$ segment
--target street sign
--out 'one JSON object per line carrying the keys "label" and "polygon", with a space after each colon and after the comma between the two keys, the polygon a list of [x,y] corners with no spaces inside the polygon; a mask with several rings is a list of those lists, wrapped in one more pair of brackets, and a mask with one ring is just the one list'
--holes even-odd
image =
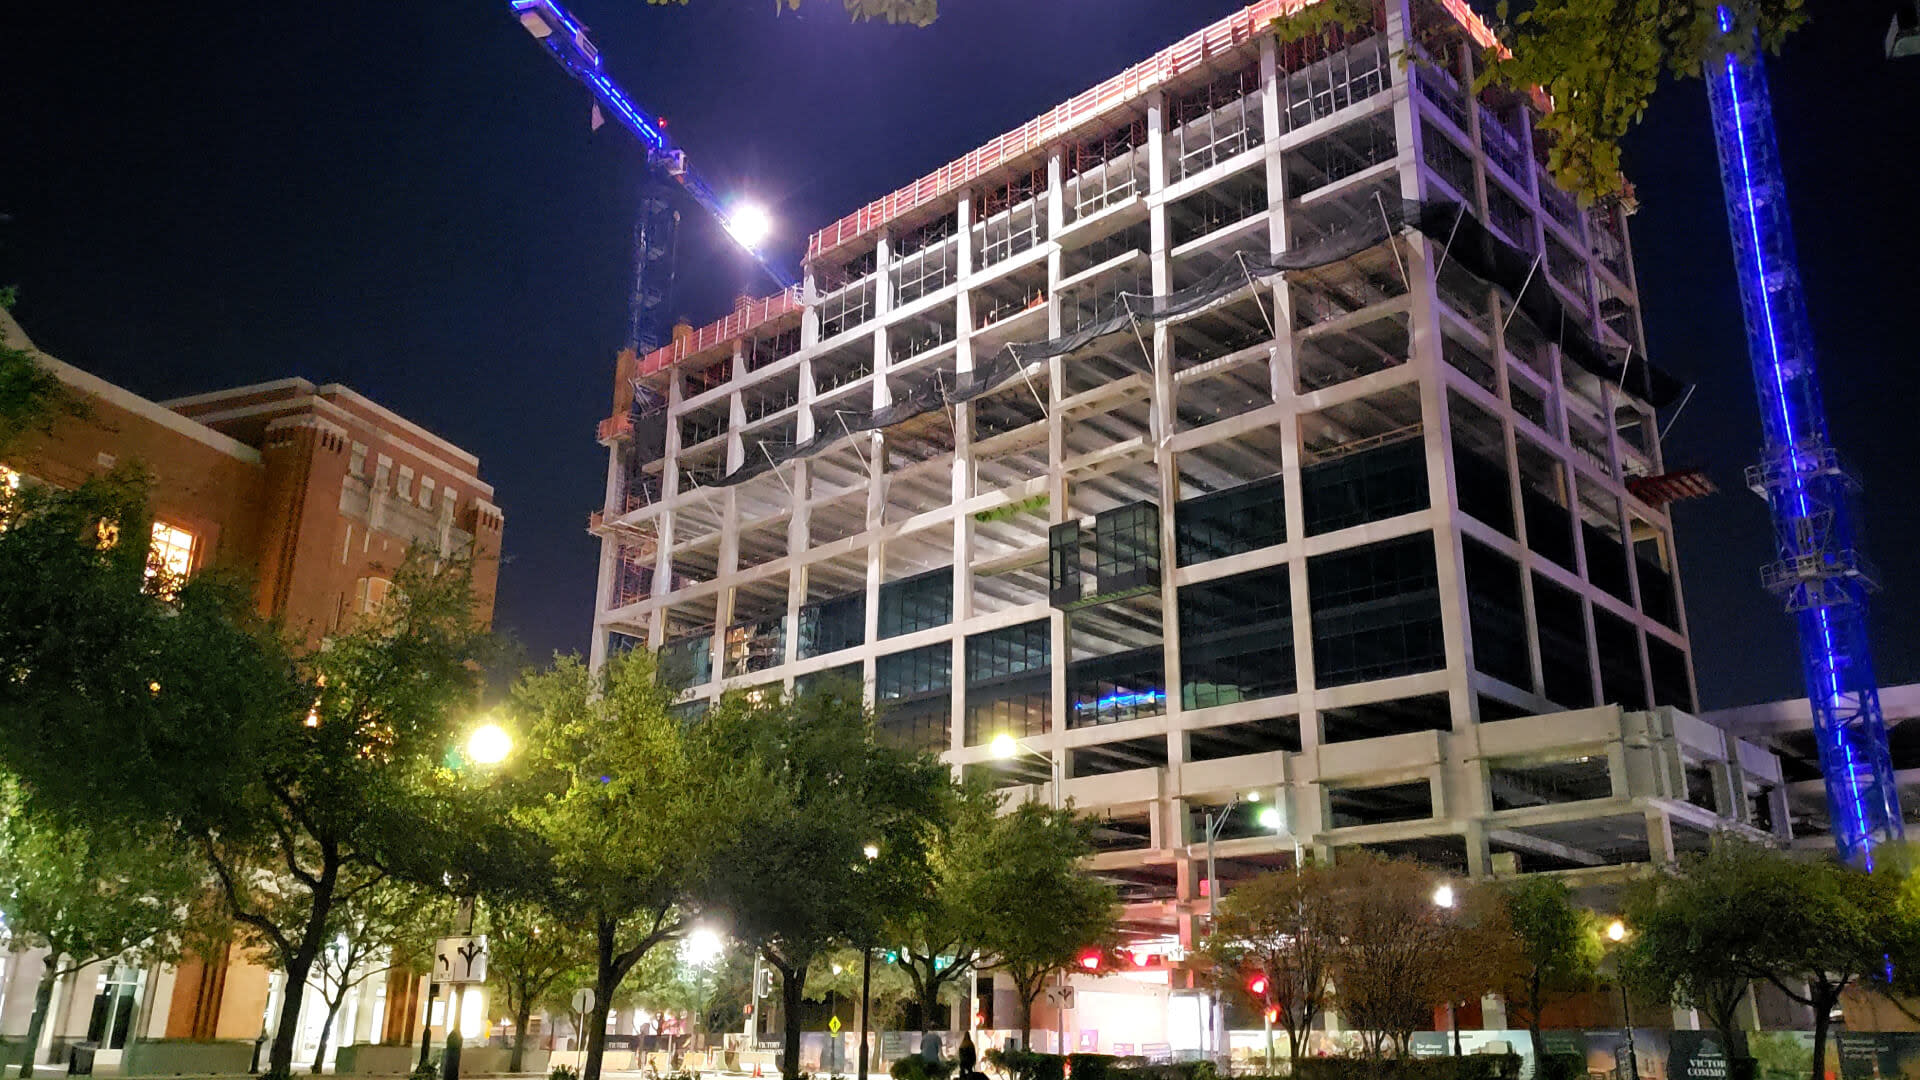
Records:
{"label": "street sign", "polygon": [[571,1003],[572,1011],[576,1014],[584,1016],[592,1011],[594,1004],[594,990],[590,988],[581,988],[576,990],[572,996]]}
{"label": "street sign", "polygon": [[830,1018],[827,1026],[830,1033],[836,1035],[840,1032],[842,1025],[837,1015]]}
{"label": "street sign", "polygon": [[487,944],[485,935],[441,938],[437,941],[432,976],[433,981],[442,984],[467,984],[485,982],[487,973]]}

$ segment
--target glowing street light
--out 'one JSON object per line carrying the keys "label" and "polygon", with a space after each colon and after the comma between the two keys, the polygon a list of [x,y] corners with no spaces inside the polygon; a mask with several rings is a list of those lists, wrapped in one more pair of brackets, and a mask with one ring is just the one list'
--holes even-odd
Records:
{"label": "glowing street light", "polygon": [[863,846],[863,854],[865,858],[871,861],[877,859],[880,853],[880,850],[877,844],[870,843]]}
{"label": "glowing street light", "polygon": [[1616,943],[1623,942],[1627,935],[1627,929],[1623,921],[1616,918],[1610,922],[1606,930],[1606,934],[1609,940]]}
{"label": "glowing street light", "polygon": [[488,722],[471,732],[467,742],[467,755],[473,762],[485,766],[497,765],[504,761],[512,751],[513,743],[511,735],[497,723]]}
{"label": "glowing street light", "polygon": [[1454,908],[1456,901],[1455,889],[1449,884],[1443,883],[1433,891],[1432,900],[1435,905],[1444,909]]}
{"label": "glowing street light", "polygon": [[1270,831],[1277,832],[1282,830],[1284,822],[1283,816],[1278,806],[1269,805],[1261,809],[1257,816],[1257,822],[1263,828]]}
{"label": "glowing street light", "polygon": [[772,232],[773,223],[769,214],[763,207],[752,203],[742,203],[732,208],[727,216],[725,228],[735,241],[750,252],[757,252],[760,246]]}
{"label": "glowing street light", "polygon": [[1002,732],[994,736],[990,742],[989,747],[990,752],[995,759],[1005,760],[1015,757],[1019,750],[1018,741],[1010,733]]}

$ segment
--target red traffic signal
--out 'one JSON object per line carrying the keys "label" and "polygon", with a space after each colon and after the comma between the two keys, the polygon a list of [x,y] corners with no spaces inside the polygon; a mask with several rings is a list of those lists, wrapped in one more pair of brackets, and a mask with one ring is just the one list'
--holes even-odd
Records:
{"label": "red traffic signal", "polygon": [[1079,963],[1082,968],[1089,971],[1097,971],[1101,966],[1102,961],[1101,954],[1097,951],[1089,951],[1079,956]]}
{"label": "red traffic signal", "polygon": [[1257,997],[1264,997],[1268,989],[1268,979],[1264,973],[1257,973],[1248,980],[1247,988],[1250,993]]}

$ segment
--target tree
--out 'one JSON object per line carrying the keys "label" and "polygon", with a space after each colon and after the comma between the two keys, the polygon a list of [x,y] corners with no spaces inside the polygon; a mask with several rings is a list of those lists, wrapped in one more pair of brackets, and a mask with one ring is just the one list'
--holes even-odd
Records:
{"label": "tree", "polygon": [[999,817],[986,840],[987,849],[998,856],[980,871],[965,891],[966,900],[984,919],[981,945],[996,970],[1005,971],[1013,981],[1020,1004],[1019,1019],[1023,1047],[1031,1044],[1032,1006],[1049,978],[1072,968],[1083,951],[1106,943],[1114,931],[1119,900],[1113,885],[1081,872],[1080,861],[1093,853],[1090,823],[1076,817],[1070,809],[1050,809],[1028,802]]}
{"label": "tree", "polygon": [[12,949],[43,948],[47,950],[25,1039],[26,1053],[19,1075],[33,1076],[34,1060],[57,979],[91,965],[126,956],[150,961],[176,957],[184,940],[191,904],[203,885],[203,868],[191,852],[182,852],[161,830],[97,831],[62,822],[24,804],[13,781],[0,781],[0,921],[10,930]]}
{"label": "tree", "polygon": [[1499,886],[1499,896],[1509,923],[1518,939],[1520,961],[1518,985],[1506,997],[1510,1009],[1524,1016],[1540,1072],[1544,1078],[1546,1057],[1541,1030],[1541,1015],[1547,1001],[1556,994],[1578,991],[1592,985],[1600,958],[1599,932],[1592,912],[1575,904],[1570,888],[1559,878],[1530,874]]}
{"label": "tree", "polygon": [[993,841],[1002,795],[981,780],[970,780],[957,788],[948,813],[935,825],[929,850],[929,873],[889,912],[883,932],[885,943],[894,948],[894,964],[908,983],[924,1024],[931,1024],[941,999],[949,997],[973,968],[987,926],[980,913],[968,900],[968,887],[988,871],[999,856]]}
{"label": "tree", "polygon": [[[732,754],[712,723],[686,724],[670,710],[677,691],[660,676],[653,655],[639,650],[612,659],[596,674],[574,657],[561,658],[551,670],[523,678],[512,693],[512,712],[529,745],[501,782],[515,794],[512,821],[538,839],[546,854],[544,866],[527,871],[544,879],[548,909],[563,921],[578,921],[590,937],[596,1002],[612,1002],[631,970],[654,950],[683,937],[699,913],[698,897],[720,851],[736,840],[750,795],[745,782],[752,760]],[[586,1019],[587,1057],[582,1078],[598,1080],[604,1058],[606,1009],[597,1006]]]}
{"label": "tree", "polygon": [[1217,921],[1205,949],[1223,978],[1237,978],[1242,985],[1256,974],[1266,977],[1266,998],[1274,1005],[1288,1042],[1289,1059],[1298,1062],[1305,1052],[1308,1033],[1326,1009],[1331,995],[1330,981],[1341,947],[1341,904],[1355,883],[1348,867],[1315,865],[1261,875],[1241,884],[1220,899]]}
{"label": "tree", "polygon": [[1708,852],[1688,858],[1679,868],[1645,884],[1630,896],[1626,913],[1631,935],[1621,962],[1627,981],[1660,999],[1700,1009],[1730,1047],[1738,1047],[1738,1009],[1753,980],[1764,979],[1812,1010],[1814,1023],[1813,1062],[1823,1062],[1831,1015],[1846,987],[1882,968],[1889,948],[1907,936],[1899,918],[1898,880],[1894,875],[1857,872],[1828,859],[1804,859],[1731,837],[1720,837]]}
{"label": "tree", "polygon": [[1487,54],[1481,81],[1521,90],[1538,85],[1551,98],[1554,108],[1536,121],[1536,130],[1549,138],[1548,165],[1559,181],[1570,190],[1593,198],[1616,193],[1622,188],[1619,141],[1639,121],[1664,75],[1697,79],[1707,58],[1732,50],[1747,56],[1757,33],[1759,44],[1771,52],[1808,18],[1804,0],[1742,0],[1725,4],[1734,16],[1733,30],[1723,35],[1716,20],[1719,5],[1688,0],[1534,0],[1516,14],[1501,0],[1496,31],[1510,55]]}
{"label": "tree", "polygon": [[1498,898],[1483,889],[1454,890],[1454,908],[1436,901],[1445,879],[1417,863],[1360,852],[1342,857],[1364,886],[1343,890],[1339,913],[1341,945],[1334,969],[1336,1003],[1344,1019],[1362,1033],[1369,1056],[1382,1057],[1390,1043],[1396,1056],[1406,1055],[1411,1034],[1430,1022],[1436,1006],[1474,997],[1501,984],[1514,956],[1513,936]]}
{"label": "tree", "polygon": [[[843,1000],[858,1003],[863,990],[862,949],[844,948],[816,956],[806,978],[805,991],[807,999],[818,1002]],[[889,1018],[900,1016],[907,1002],[921,1003],[918,987],[909,977],[907,969],[898,963],[889,963],[882,957],[875,957],[872,969],[871,992],[868,1007],[873,1027],[880,1030],[894,1025]],[[957,995],[948,993],[949,1000]]]}
{"label": "tree", "polygon": [[930,825],[943,814],[952,786],[946,769],[929,755],[915,754],[873,742],[873,717],[849,687],[830,685],[796,697],[728,695],[708,715],[705,722],[729,732],[735,755],[756,763],[761,779],[751,798],[749,825],[721,860],[714,896],[729,920],[732,936],[756,950],[780,976],[784,1020],[782,1073],[790,1080],[800,1076],[800,1013],[806,975],[815,957],[837,946],[871,942],[884,924],[884,912],[927,874]]}
{"label": "tree", "polygon": [[312,970],[314,984],[326,1009],[312,1072],[317,1075],[323,1071],[334,1022],[348,992],[368,979],[395,969],[423,970],[431,954],[436,928],[445,924],[447,916],[444,906],[418,889],[389,879],[365,889],[350,888],[348,898],[334,906],[332,913],[334,940],[317,954]]}
{"label": "tree", "polygon": [[557,918],[539,905],[511,901],[486,905],[484,926],[488,937],[488,978],[513,1022],[514,1042],[507,1071],[521,1072],[533,1011],[557,987],[570,996],[573,990],[566,977],[587,968],[594,956],[582,926]]}
{"label": "tree", "polygon": [[437,769],[475,695],[474,663],[485,638],[476,627],[467,566],[411,557],[395,573],[396,592],[381,611],[315,649],[301,649],[256,616],[245,584],[208,572],[164,591],[148,588],[145,483],[125,471],[68,492],[28,492],[0,543],[0,667],[20,675],[0,686],[0,755],[37,801],[101,828],[165,824],[207,860],[230,917],[261,941],[287,978],[267,1071],[288,1077],[302,998],[318,954],[330,942],[334,908],[421,856],[422,824],[435,816],[422,797],[421,778]]}
{"label": "tree", "polygon": [[1692,872],[1692,862],[1677,872],[1667,872],[1639,884],[1627,896],[1623,911],[1631,936],[1619,952],[1619,975],[1628,986],[1662,1003],[1698,1010],[1733,1054],[1738,1046],[1740,1004],[1749,992],[1754,957],[1761,943],[1767,919],[1739,907],[1735,896],[1719,892],[1716,882]]}
{"label": "tree", "polygon": [[[49,422],[61,412],[76,413],[81,411],[78,401],[66,392],[58,378],[29,351],[0,339],[0,453],[4,453],[21,437],[33,430],[45,430]],[[12,309],[16,296],[11,288],[0,289],[0,309]],[[0,489],[0,514],[5,512],[6,491]]]}

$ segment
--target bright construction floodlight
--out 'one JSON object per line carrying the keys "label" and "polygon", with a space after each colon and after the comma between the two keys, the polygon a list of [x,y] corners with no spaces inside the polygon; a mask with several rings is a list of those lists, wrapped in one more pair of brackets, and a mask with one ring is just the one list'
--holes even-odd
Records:
{"label": "bright construction floodlight", "polygon": [[757,252],[760,246],[772,232],[772,219],[766,210],[756,204],[744,203],[733,208],[727,217],[726,228],[734,240],[747,250]]}
{"label": "bright construction floodlight", "polygon": [[1276,806],[1271,805],[1262,809],[1257,816],[1258,824],[1264,829],[1277,832],[1283,828],[1283,819],[1280,809]]}
{"label": "bright construction floodlight", "polygon": [[1003,732],[994,736],[989,745],[990,752],[994,758],[1004,760],[1012,758],[1019,750],[1017,741],[1011,734]]}
{"label": "bright construction floodlight", "polygon": [[469,736],[467,744],[467,756],[478,765],[496,765],[505,760],[512,750],[512,739],[509,733],[497,723],[487,723],[474,730]]}

